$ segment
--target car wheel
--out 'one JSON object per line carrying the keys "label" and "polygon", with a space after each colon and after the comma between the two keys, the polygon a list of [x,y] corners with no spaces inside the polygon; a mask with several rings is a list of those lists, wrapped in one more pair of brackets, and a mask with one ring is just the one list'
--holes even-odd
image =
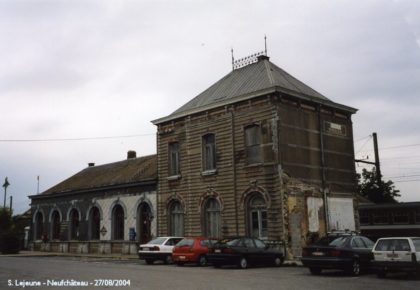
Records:
{"label": "car wheel", "polygon": [[154,260],[152,259],[145,259],[146,264],[150,265],[154,263]]}
{"label": "car wheel", "polygon": [[320,268],[309,268],[311,274],[316,275],[320,275],[322,271],[322,269]]}
{"label": "car wheel", "polygon": [[207,259],[205,255],[201,255],[198,260],[198,265],[201,266],[206,266],[207,264]]}
{"label": "car wheel", "polygon": [[171,264],[173,262],[172,257],[171,255],[167,255],[165,258],[164,263],[167,264]]}
{"label": "car wheel", "polygon": [[245,257],[241,257],[241,258],[238,265],[240,267],[238,268],[245,269],[248,267],[248,262],[246,258]]}
{"label": "car wheel", "polygon": [[351,276],[356,276],[360,275],[360,262],[356,259],[354,259],[351,268],[348,270],[349,274],[353,275]]}
{"label": "car wheel", "polygon": [[277,267],[281,266],[283,263],[283,259],[281,257],[277,256],[274,258],[274,266]]}

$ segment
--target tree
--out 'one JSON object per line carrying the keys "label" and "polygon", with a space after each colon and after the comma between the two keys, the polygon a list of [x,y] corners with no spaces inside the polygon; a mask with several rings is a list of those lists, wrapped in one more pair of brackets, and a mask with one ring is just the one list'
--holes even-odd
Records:
{"label": "tree", "polygon": [[19,240],[19,233],[15,226],[13,222],[11,213],[9,209],[5,208],[0,208],[0,252],[3,254],[15,253],[19,252],[20,243]]}
{"label": "tree", "polygon": [[398,202],[395,198],[400,196],[399,191],[395,187],[394,183],[390,180],[384,182],[381,177],[381,181],[379,185],[378,183],[376,169],[374,167],[371,172],[366,169],[363,169],[362,173],[357,175],[357,183],[358,181],[357,189],[358,193],[371,201],[375,203],[396,203]]}

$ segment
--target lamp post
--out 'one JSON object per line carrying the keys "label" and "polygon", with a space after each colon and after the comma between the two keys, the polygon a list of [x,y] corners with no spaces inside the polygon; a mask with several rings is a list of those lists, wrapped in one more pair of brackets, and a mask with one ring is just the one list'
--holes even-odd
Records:
{"label": "lamp post", "polygon": [[6,208],[6,203],[7,187],[11,184],[8,182],[8,178],[6,176],[5,181],[3,185],[4,189],[4,206],[2,207]]}

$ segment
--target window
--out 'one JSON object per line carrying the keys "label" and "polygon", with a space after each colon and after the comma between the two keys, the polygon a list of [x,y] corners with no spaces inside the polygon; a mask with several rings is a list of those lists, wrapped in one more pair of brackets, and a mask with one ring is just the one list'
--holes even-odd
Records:
{"label": "window", "polygon": [[112,239],[115,240],[123,240],[124,238],[124,211],[121,205],[118,204],[114,207],[112,215]]}
{"label": "window", "polygon": [[376,224],[388,224],[389,222],[388,213],[386,212],[375,212],[373,215],[373,223]]}
{"label": "window", "polygon": [[92,207],[89,214],[89,225],[90,235],[90,239],[95,240],[99,240],[100,238],[100,212],[98,208],[96,207]]}
{"label": "window", "polygon": [[408,224],[409,222],[409,212],[407,211],[398,211],[393,213],[393,223],[396,224]]}
{"label": "window", "polygon": [[169,175],[171,176],[175,176],[180,174],[179,159],[179,144],[178,142],[174,142],[169,144]]}
{"label": "window", "polygon": [[360,237],[354,237],[351,242],[352,249],[353,248],[366,248],[365,244],[363,242]]}
{"label": "window", "polygon": [[212,170],[216,169],[216,160],[215,139],[215,135],[213,134],[208,134],[202,137],[202,143],[203,149],[202,147],[203,166],[203,170],[206,171]]}
{"label": "window", "polygon": [[363,225],[368,225],[370,224],[370,220],[369,213],[368,211],[360,211],[359,220],[360,218],[360,224]]}
{"label": "window", "polygon": [[265,238],[268,236],[267,229],[267,214],[266,203],[261,195],[256,195],[250,199],[248,207],[249,217],[249,229],[251,237],[260,238]]}
{"label": "window", "polygon": [[170,220],[169,221],[170,235],[175,236],[183,236],[184,230],[184,214],[182,206],[180,202],[179,201],[175,201],[170,204],[169,209],[169,216]]}
{"label": "window", "polygon": [[35,217],[35,239],[37,240],[42,239],[43,231],[43,216],[41,212],[38,212]]}
{"label": "window", "polygon": [[415,223],[420,223],[420,209],[416,209],[415,214]]}
{"label": "window", "polygon": [[78,240],[79,238],[79,213],[76,209],[72,209],[70,213],[70,240]]}
{"label": "window", "polygon": [[260,126],[256,125],[251,125],[253,126],[246,127],[245,130],[245,139],[246,153],[247,163],[250,164],[260,163],[261,161],[261,149],[260,145],[261,143],[260,138],[261,140],[260,133]]}
{"label": "window", "polygon": [[52,228],[51,239],[56,240],[58,240],[60,237],[60,215],[58,211],[56,209],[52,214],[51,220],[52,224]]}
{"label": "window", "polygon": [[205,230],[205,235],[209,237],[216,237],[216,238],[220,237],[220,206],[219,202],[215,199],[213,198],[209,198],[211,199],[208,199],[204,206]]}
{"label": "window", "polygon": [[244,238],[243,241],[243,246],[247,248],[255,248],[255,246],[253,240],[248,238]]}
{"label": "window", "polygon": [[265,249],[266,248],[266,244],[260,240],[256,239],[254,239],[254,243],[255,243],[257,248],[261,249]]}

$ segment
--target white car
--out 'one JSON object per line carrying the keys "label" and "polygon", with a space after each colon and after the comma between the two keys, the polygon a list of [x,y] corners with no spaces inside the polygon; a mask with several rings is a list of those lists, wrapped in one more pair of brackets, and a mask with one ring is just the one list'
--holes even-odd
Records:
{"label": "white car", "polygon": [[374,258],[372,265],[377,271],[378,277],[384,278],[388,272],[404,272],[418,274],[420,275],[420,237],[391,237],[387,238],[381,238],[377,240],[372,251]]}
{"label": "white car", "polygon": [[183,237],[158,237],[145,244],[139,245],[138,255],[141,260],[145,260],[147,264],[153,264],[155,260],[160,260],[167,264],[172,263],[172,252],[173,248],[177,243],[183,239]]}

